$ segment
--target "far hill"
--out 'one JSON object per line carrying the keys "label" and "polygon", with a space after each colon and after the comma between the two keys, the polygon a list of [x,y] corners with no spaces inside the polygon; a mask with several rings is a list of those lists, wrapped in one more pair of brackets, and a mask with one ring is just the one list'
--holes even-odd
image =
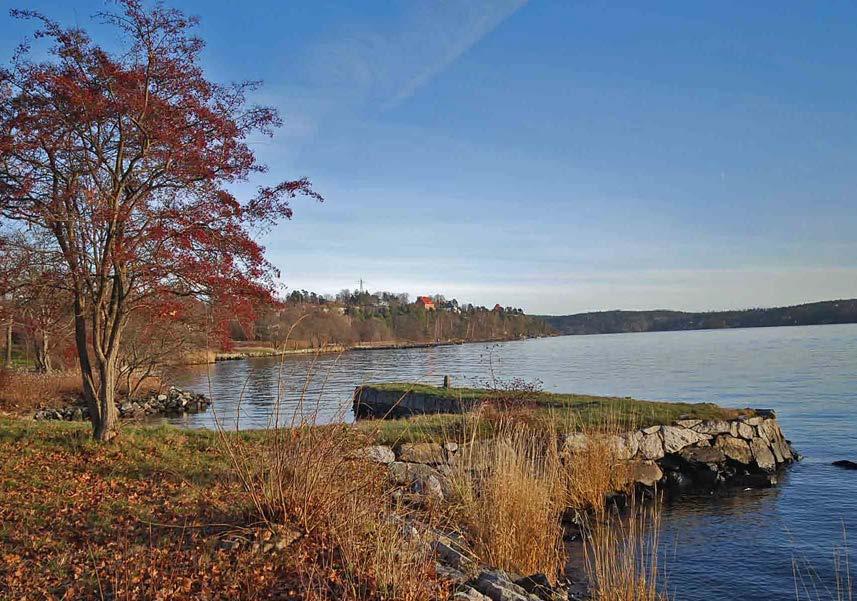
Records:
{"label": "far hill", "polygon": [[665,310],[631,311],[616,310],[559,316],[540,316],[543,320],[559,334],[563,335],[712,329],[785,326],[857,323],[857,299],[816,302],[786,307],[709,312],[686,312]]}

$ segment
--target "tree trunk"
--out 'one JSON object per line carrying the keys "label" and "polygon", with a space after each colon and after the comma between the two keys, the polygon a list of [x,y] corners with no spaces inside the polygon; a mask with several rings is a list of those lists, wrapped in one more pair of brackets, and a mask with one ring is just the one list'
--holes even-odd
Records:
{"label": "tree trunk", "polygon": [[117,435],[116,426],[118,419],[118,412],[115,401],[116,377],[115,360],[108,358],[103,364],[99,365],[100,382],[98,390],[98,420],[93,422],[93,437],[100,441],[108,441]]}
{"label": "tree trunk", "polygon": [[51,365],[49,353],[49,336],[46,331],[42,331],[36,339],[35,346],[35,361],[37,371],[41,373],[47,373],[51,371]]}
{"label": "tree trunk", "polygon": [[4,362],[4,366],[11,369],[12,363],[12,338],[13,322],[11,319],[6,325],[5,350]]}
{"label": "tree trunk", "polygon": [[93,431],[93,438],[102,441],[108,441],[116,435],[115,429],[118,416],[118,412],[115,405],[115,385],[116,381],[115,358],[104,361],[98,361],[98,375],[96,379],[90,355],[90,350],[87,338],[87,321],[80,301],[75,300],[75,342],[81,371],[83,394],[88,408]]}

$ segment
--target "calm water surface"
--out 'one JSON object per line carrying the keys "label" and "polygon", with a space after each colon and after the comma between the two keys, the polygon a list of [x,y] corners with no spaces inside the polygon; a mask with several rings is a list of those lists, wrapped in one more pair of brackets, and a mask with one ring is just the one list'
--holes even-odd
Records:
{"label": "calm water surface", "polygon": [[[774,408],[787,435],[805,457],[776,489],[738,492],[724,497],[686,499],[666,509],[662,539],[670,585],[676,599],[703,600],[749,599],[768,600],[796,599],[792,560],[809,561],[827,586],[836,589],[832,573],[834,546],[843,544],[843,527],[857,540],[857,472],[844,472],[829,465],[834,459],[857,459],[857,324],[849,325],[560,337],[486,345],[479,344],[419,349],[346,353],[338,357],[271,359],[225,362],[185,374],[184,386],[213,395],[217,418],[232,427],[266,427],[279,394],[282,415],[292,415],[301,402],[304,409],[317,407],[321,419],[350,418],[351,393],[355,385],[371,381],[416,380],[437,383],[448,373],[458,385],[487,383],[495,379],[541,380],[545,390],[626,396],[657,400],[712,401],[726,406]],[[188,427],[213,427],[215,411],[175,420]],[[802,598],[834,599],[823,591]]]}

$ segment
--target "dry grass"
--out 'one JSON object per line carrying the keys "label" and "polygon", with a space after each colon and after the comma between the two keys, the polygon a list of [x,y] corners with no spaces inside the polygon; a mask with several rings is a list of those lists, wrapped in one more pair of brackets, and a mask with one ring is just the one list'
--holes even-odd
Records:
{"label": "dry grass", "polygon": [[521,423],[511,422],[499,429],[496,437],[486,442],[471,442],[460,455],[451,477],[455,496],[452,510],[470,542],[473,552],[486,564],[518,573],[529,574],[539,572],[553,578],[560,573],[565,563],[565,554],[562,543],[563,528],[561,523],[565,494],[564,470],[559,457],[557,437],[534,430]]}
{"label": "dry grass", "polygon": [[19,413],[33,411],[41,407],[56,407],[64,405],[79,397],[81,392],[81,381],[79,371],[66,371],[44,374],[0,369],[0,410],[12,413]]}
{"label": "dry grass", "polygon": [[[82,388],[80,372],[76,370],[56,371],[45,374],[26,371],[0,369],[0,411],[16,414],[30,413],[41,408],[56,408],[80,401],[82,394]],[[138,395],[161,388],[161,381],[156,377],[150,375],[137,384],[137,380],[131,379],[132,388],[136,388]],[[127,394],[127,387],[124,381],[119,383],[118,397]]]}
{"label": "dry grass", "polygon": [[629,470],[627,462],[619,457],[615,440],[618,434],[609,432],[610,428],[605,427],[599,430],[588,430],[583,432],[586,442],[578,447],[573,453],[568,453],[565,462],[567,489],[567,506],[573,509],[603,513],[606,508],[606,499],[611,493],[622,492],[629,492]]}
{"label": "dry grass", "polygon": [[[220,431],[219,444],[255,510],[255,517],[273,529],[285,527],[296,528],[315,551],[300,574],[304,599],[427,601],[445,597],[447,585],[436,576],[432,550],[424,535],[426,527],[414,520],[393,498],[386,468],[358,456],[357,449],[369,443],[366,435],[344,424],[317,426],[314,417],[317,411],[304,415],[304,390],[289,427],[275,427],[269,431],[265,446],[261,449],[250,440]],[[279,404],[274,412],[273,427],[280,423]]]}
{"label": "dry grass", "polygon": [[595,601],[664,601],[669,597],[658,591],[658,574],[659,566],[658,553],[661,511],[659,502],[642,506],[634,505],[625,515],[614,510],[600,517],[592,516],[584,528],[586,533],[585,552],[585,565],[590,585],[591,598]]}

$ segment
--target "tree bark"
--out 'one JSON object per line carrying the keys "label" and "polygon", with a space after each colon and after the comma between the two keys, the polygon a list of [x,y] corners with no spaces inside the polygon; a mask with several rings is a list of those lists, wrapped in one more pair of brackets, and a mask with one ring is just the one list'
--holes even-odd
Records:
{"label": "tree bark", "polygon": [[49,335],[47,331],[43,331],[39,333],[35,343],[35,351],[36,355],[35,359],[37,371],[41,373],[49,373],[51,370],[51,364],[49,352]]}
{"label": "tree bark", "polygon": [[93,436],[97,441],[108,441],[117,435],[116,426],[118,419],[118,412],[115,402],[116,376],[115,360],[108,359],[99,366],[100,380],[98,401],[99,407],[99,418],[98,423],[94,423]]}
{"label": "tree bark", "polygon": [[111,362],[109,356],[107,361],[98,361],[98,378],[93,367],[87,336],[87,321],[82,302],[79,298],[75,300],[75,320],[74,318],[76,348],[80,365],[83,393],[89,411],[94,439],[102,441],[108,441],[115,437],[118,414],[115,404],[115,385],[116,381],[115,356]]}
{"label": "tree bark", "polygon": [[4,366],[11,369],[12,363],[12,338],[13,322],[11,319],[6,325],[5,347]]}

